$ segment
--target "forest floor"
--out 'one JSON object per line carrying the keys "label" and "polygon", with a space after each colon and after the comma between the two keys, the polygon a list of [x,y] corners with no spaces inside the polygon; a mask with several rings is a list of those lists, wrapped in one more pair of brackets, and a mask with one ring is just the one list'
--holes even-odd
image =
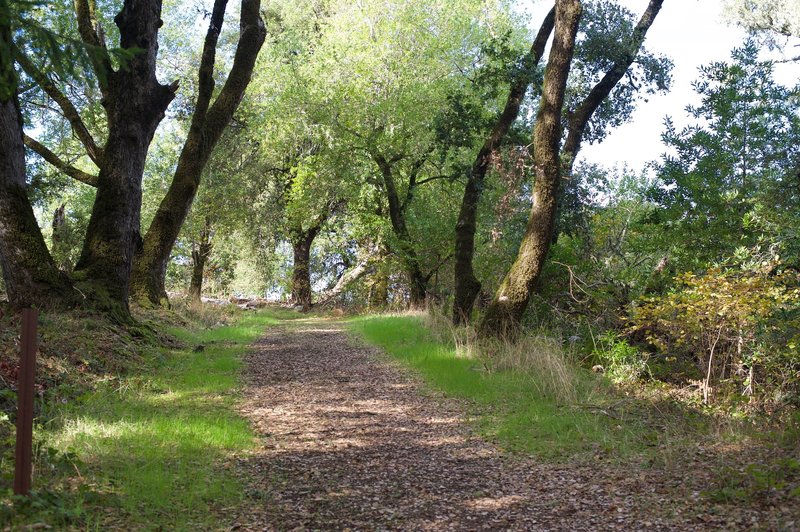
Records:
{"label": "forest floor", "polygon": [[665,529],[745,529],[796,530],[796,509],[754,504],[719,504],[701,496],[712,474],[702,453],[687,453],[684,461],[669,469],[632,464],[585,460],[549,463],[525,455],[507,453],[475,433],[468,404],[431,391],[417,377],[374,348],[368,347],[348,336],[343,322],[316,318],[290,321],[269,330],[245,359],[246,386],[241,410],[259,433],[258,450],[239,459],[238,468],[248,487],[248,510],[235,525],[236,529],[257,530],[288,529],[524,530]]}

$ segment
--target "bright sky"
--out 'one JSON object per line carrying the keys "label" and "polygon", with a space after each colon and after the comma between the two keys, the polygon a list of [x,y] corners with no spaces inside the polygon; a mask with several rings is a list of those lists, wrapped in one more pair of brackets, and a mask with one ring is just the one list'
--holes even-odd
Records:
{"label": "bright sky", "polygon": [[[645,44],[650,50],[667,55],[674,63],[672,88],[669,94],[652,96],[647,103],[640,102],[631,122],[616,129],[600,144],[583,146],[580,158],[609,167],[626,164],[633,170],[639,170],[648,162],[658,159],[664,150],[660,136],[663,130],[664,117],[671,116],[678,127],[686,124],[685,106],[697,102],[691,84],[698,76],[698,67],[714,61],[729,59],[731,49],[742,44],[746,36],[745,32],[724,22],[721,13],[723,3],[719,0],[665,0],[662,9],[648,33]],[[778,81],[787,85],[793,85],[800,80],[800,64],[778,65],[776,72]],[[648,4],[648,0],[619,0],[620,3],[635,13],[638,18]],[[532,12],[534,21],[540,21],[552,4],[548,2],[537,3]]]}

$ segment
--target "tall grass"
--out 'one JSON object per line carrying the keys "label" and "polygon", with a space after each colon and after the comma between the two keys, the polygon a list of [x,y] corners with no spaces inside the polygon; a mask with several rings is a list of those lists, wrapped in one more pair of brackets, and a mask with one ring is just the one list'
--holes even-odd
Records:
{"label": "tall grass", "polygon": [[580,384],[576,374],[577,369],[571,365],[561,339],[541,331],[535,334],[524,335],[514,341],[506,339],[479,340],[473,326],[455,326],[450,319],[441,309],[431,308],[424,316],[425,325],[435,339],[444,344],[452,344],[457,356],[480,361],[486,370],[491,372],[512,371],[525,377],[530,385],[540,396],[551,399],[562,404],[574,403],[577,399],[577,390]]}
{"label": "tall grass", "polygon": [[439,315],[417,315],[391,315],[362,317],[349,321],[350,329],[368,342],[381,348],[399,362],[417,372],[429,387],[454,398],[465,399],[474,406],[474,419],[477,428],[484,436],[509,449],[522,451],[553,460],[586,457],[602,452],[622,458],[640,449],[639,427],[599,413],[595,410],[583,408],[584,404],[604,395],[605,384],[590,373],[570,365],[567,355],[554,338],[536,338],[524,341],[516,346],[505,342],[482,344],[475,341],[473,332],[451,328]]}

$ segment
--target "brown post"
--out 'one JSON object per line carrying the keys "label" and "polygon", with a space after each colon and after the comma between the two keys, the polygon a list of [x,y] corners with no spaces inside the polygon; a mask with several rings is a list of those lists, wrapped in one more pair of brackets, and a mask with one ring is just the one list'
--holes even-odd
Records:
{"label": "brown post", "polygon": [[24,309],[22,316],[21,347],[20,362],[18,377],[18,402],[14,493],[20,495],[27,495],[31,487],[32,461],[32,438],[33,410],[35,375],[35,358],[38,347],[37,342],[37,328],[38,312],[34,309]]}

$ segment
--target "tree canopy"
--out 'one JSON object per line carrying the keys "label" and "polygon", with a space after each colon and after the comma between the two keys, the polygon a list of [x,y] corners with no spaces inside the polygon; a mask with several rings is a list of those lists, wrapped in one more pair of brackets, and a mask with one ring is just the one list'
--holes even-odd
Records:
{"label": "tree canopy", "polygon": [[[668,116],[663,133],[664,156],[640,172],[581,162],[581,147],[602,142],[656,94],[670,91],[672,63],[667,51],[648,48],[647,32],[658,23],[664,0],[649,0],[636,13],[610,0],[558,0],[541,20],[532,20],[510,0],[438,1],[340,0],[205,2],[81,2],[15,3],[3,12],[3,97],[7,104],[8,165],[3,252],[6,293],[16,305],[86,306],[129,321],[129,302],[158,307],[180,297],[263,297],[287,301],[305,310],[321,305],[360,308],[448,307],[456,325],[474,324],[484,338],[519,331],[533,320],[563,318],[570,328],[586,318],[646,344],[630,327],[639,304],[686,289],[685,274],[719,276],[786,272],[796,267],[797,88],[779,85],[762,53],[771,43],[752,37],[725,58],[701,68],[694,86],[699,103],[686,109],[689,125],[678,128]],[[751,30],[784,37],[796,35],[794,6],[784,2],[730,2],[725,9],[732,19]]]}

